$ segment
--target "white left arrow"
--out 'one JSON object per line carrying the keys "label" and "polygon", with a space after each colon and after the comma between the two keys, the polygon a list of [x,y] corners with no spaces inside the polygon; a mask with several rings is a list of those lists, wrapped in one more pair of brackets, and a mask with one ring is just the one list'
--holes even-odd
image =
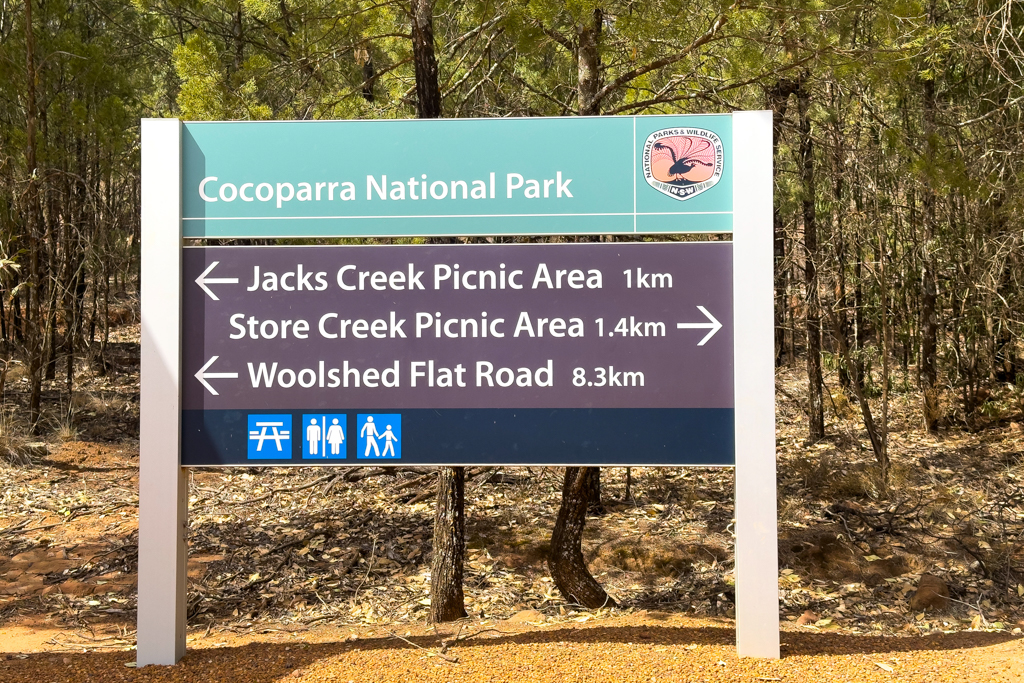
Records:
{"label": "white left arrow", "polygon": [[677,329],[709,329],[709,333],[696,345],[702,346],[718,332],[722,328],[722,324],[702,306],[696,306],[707,318],[711,322],[699,323],[677,323]]}
{"label": "white left arrow", "polygon": [[215,301],[219,301],[219,299],[213,291],[206,284],[238,284],[239,278],[210,278],[206,277],[219,263],[219,261],[213,261],[205,271],[196,278],[195,282]]}
{"label": "white left arrow", "polygon": [[194,375],[214,397],[220,394],[205,380],[210,379],[226,378],[238,379],[238,372],[227,372],[207,373],[206,370],[220,357],[215,355]]}

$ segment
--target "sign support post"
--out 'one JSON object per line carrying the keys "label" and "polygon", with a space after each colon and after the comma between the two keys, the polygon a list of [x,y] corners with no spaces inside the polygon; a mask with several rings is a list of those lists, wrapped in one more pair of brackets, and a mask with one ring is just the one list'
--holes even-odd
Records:
{"label": "sign support post", "polygon": [[[186,651],[188,466],[357,465],[372,458],[437,465],[459,464],[469,451],[509,465],[735,465],[735,573],[737,652],[742,657],[780,657],[774,390],[772,113],[758,111],[680,117],[581,117],[519,120],[181,123],[178,119],[142,120],[142,321],[137,665],[174,665]],[[182,247],[187,238],[483,235],[731,233],[734,243],[645,245],[510,246],[446,247],[402,246],[345,247],[345,262],[308,247]],[[579,145],[580,154],[559,157],[552,149],[599,134],[605,145]],[[261,321],[241,313],[246,295],[264,302]],[[415,154],[376,157],[376,141],[386,139],[390,149],[415,148]],[[621,460],[646,438],[649,460]],[[505,144],[504,153],[476,157],[469,150]],[[434,435],[459,432],[459,453]],[[676,333],[695,337],[681,353]],[[288,307],[287,319],[274,320],[273,307]],[[444,296],[445,316],[429,301]],[[363,339],[375,350],[361,361]],[[446,163],[448,156],[463,160],[456,170]],[[527,436],[540,442],[521,449]]]}
{"label": "sign support post", "polygon": [[181,213],[181,122],[176,119],[146,119],[142,120],[141,256],[142,291],[140,425],[139,569],[138,592],[137,665],[173,665],[184,655],[186,646],[187,472],[180,466],[181,364],[181,276],[182,250]]}
{"label": "sign support post", "polygon": [[736,517],[735,572],[737,651],[740,657],[780,658],[779,623],[774,381],[774,316],[773,245],[772,114],[768,111],[734,112],[734,215],[733,238],[735,393],[735,443],[737,465],[735,469],[735,513]]}

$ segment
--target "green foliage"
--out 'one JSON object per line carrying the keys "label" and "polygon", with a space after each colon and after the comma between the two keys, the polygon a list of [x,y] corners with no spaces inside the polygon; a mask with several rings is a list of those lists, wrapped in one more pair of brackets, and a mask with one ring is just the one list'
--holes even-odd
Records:
{"label": "green foliage", "polygon": [[183,45],[177,46],[173,52],[175,70],[181,80],[181,87],[177,97],[182,117],[186,119],[211,120],[222,120],[228,111],[225,101],[224,76],[219,70],[212,42],[201,35],[191,36]]}
{"label": "green foliage", "polygon": [[[933,265],[938,283],[939,362],[946,387],[976,387],[1018,369],[1024,276],[1021,99],[1024,89],[1024,56],[1002,27],[1020,25],[1020,8],[954,1],[885,0],[880,4],[840,4],[803,0],[748,5],[715,0],[636,2],[629,0],[436,0],[434,28],[444,116],[571,116],[585,109],[603,114],[672,113],[775,107],[779,113],[775,168],[779,235],[785,253],[779,263],[779,295],[792,347],[801,348],[804,196],[795,98],[786,88],[797,83],[809,103],[819,248],[816,257],[822,307],[847,325],[851,357],[868,368],[866,392],[878,396],[882,355],[889,352],[911,377],[920,361],[922,272]],[[28,169],[26,48],[23,12],[9,11],[0,25],[0,242],[10,250],[0,267],[6,305],[24,292],[29,187],[39,190],[43,230],[53,238],[43,248],[44,279],[32,286],[52,293],[45,306],[64,307],[79,271],[98,289],[120,269],[132,269],[138,229],[138,120],[145,116],[217,119],[401,118],[415,115],[409,2],[341,0],[90,0],[34,0],[37,167]],[[823,320],[826,367],[833,373],[844,370],[832,317]]]}

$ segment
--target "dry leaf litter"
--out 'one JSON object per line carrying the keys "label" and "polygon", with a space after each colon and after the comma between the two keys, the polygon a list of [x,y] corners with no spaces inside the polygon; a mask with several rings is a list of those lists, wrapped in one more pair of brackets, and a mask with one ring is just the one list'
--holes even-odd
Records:
{"label": "dry leaf litter", "polygon": [[[471,468],[468,473],[466,599],[474,637],[426,629],[434,474],[415,468],[193,470],[190,482],[189,625],[196,654],[215,649],[207,681],[262,680],[253,667],[285,659],[310,680],[349,680],[330,671],[370,672],[372,680],[448,680],[455,665],[464,680],[565,680],[670,680],[793,680],[803,668],[828,680],[965,680],[954,662],[969,659],[958,648],[1012,647],[1020,637],[1024,583],[1024,434],[1017,424],[996,424],[974,433],[952,429],[935,439],[918,431],[913,396],[897,397],[893,410],[893,484],[887,497],[880,494],[867,441],[852,408],[833,391],[829,440],[805,445],[799,375],[781,375],[779,409],[780,591],[787,655],[781,664],[756,664],[735,659],[730,618],[734,615],[732,471],[724,468],[603,469],[604,513],[589,518],[584,546],[591,569],[622,607],[590,613],[564,601],[547,576],[544,558],[559,499],[560,471],[541,468]],[[125,437],[137,415],[137,358],[131,338],[123,341],[122,368],[90,380],[76,416],[77,433],[92,440],[35,444],[30,465],[0,465],[0,628],[29,628],[55,634],[37,647],[50,655],[6,654],[0,664],[0,681],[41,680],[50,666],[53,680],[105,680],[192,680],[204,666],[194,653],[171,675],[131,671],[137,562],[137,441]],[[299,650],[280,656],[252,644],[279,636]],[[456,637],[457,664],[442,657],[445,638]],[[328,638],[344,625],[358,638],[347,645]],[[950,671],[949,678],[912,677],[930,668]],[[665,618],[654,622],[643,610],[658,610]],[[834,659],[837,677],[821,674]]]}

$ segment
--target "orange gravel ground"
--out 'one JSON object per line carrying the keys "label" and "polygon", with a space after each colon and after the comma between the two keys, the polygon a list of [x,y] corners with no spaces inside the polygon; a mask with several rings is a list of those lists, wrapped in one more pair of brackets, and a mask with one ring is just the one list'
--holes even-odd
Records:
{"label": "orange gravel ground", "polygon": [[133,651],[71,653],[57,651],[26,653],[46,646],[39,640],[34,644],[9,629],[0,632],[0,682],[5,683],[151,682],[210,683],[338,682],[411,683],[418,681],[500,683],[508,681],[688,683],[782,681],[868,682],[873,681],[920,683],[948,681],[1013,683],[1024,681],[1024,641],[1017,635],[975,632],[899,637],[880,637],[803,629],[783,632],[783,659],[771,661],[736,658],[732,623],[727,620],[710,621],[653,613],[574,622],[531,624],[468,620],[462,624],[459,640],[442,655],[457,662],[446,661],[439,654],[443,637],[451,639],[459,627],[447,624],[439,634],[423,626],[322,627],[293,634],[280,630],[255,635],[197,634],[189,639],[189,652],[177,667],[130,668]]}

